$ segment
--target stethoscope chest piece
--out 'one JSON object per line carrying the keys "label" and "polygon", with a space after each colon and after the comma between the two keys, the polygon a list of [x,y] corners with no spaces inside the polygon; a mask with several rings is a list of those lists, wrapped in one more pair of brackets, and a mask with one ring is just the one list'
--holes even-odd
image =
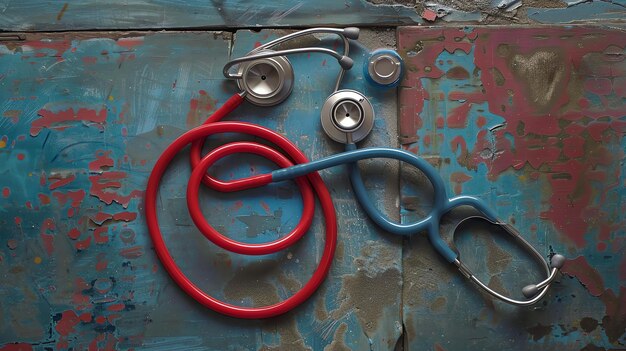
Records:
{"label": "stethoscope chest piece", "polygon": [[[239,88],[246,92],[246,99],[252,103],[259,106],[272,106],[280,103],[286,99],[290,94],[293,88],[294,74],[292,66],[287,58],[283,56],[275,56],[277,57],[263,58],[240,64],[238,72],[239,79],[237,81]],[[262,52],[267,52],[271,50],[265,50]]]}
{"label": "stethoscope chest piece", "polygon": [[403,72],[403,63],[402,59],[398,53],[392,50],[384,49],[380,49],[373,52],[365,63],[364,68],[364,74],[367,80],[377,86],[385,88],[390,88],[398,86]]}
{"label": "stethoscope chest piece", "polygon": [[330,95],[323,105],[321,115],[321,123],[324,130],[331,139],[344,144],[351,143],[355,143],[363,139],[369,134],[373,127],[374,121],[374,113],[372,105],[366,97],[357,91],[345,89],[337,91]]}

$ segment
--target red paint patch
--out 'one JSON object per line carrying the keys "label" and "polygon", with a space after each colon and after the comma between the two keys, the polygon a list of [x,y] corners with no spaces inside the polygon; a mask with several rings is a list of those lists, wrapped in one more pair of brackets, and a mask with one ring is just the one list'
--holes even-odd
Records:
{"label": "red paint patch", "polygon": [[107,307],[108,312],[109,311],[118,312],[124,310],[125,306],[123,303],[116,303],[118,304],[111,305]]}
{"label": "red paint patch", "polygon": [[74,328],[80,321],[78,315],[72,310],[63,311],[60,321],[58,321],[55,327],[58,333],[62,336],[68,336],[69,334],[74,332]]}
{"label": "red paint patch", "polygon": [[561,271],[563,273],[577,278],[581,284],[585,286],[588,291],[594,296],[600,296],[604,291],[604,284],[602,276],[588,263],[584,256],[580,256],[572,260],[567,260]]}
{"label": "red paint patch", "polygon": [[137,213],[135,212],[124,211],[119,213],[113,214],[113,220],[119,220],[123,221],[128,222],[135,220],[137,217]]}
{"label": "red paint patch", "polygon": [[68,184],[75,180],[76,176],[72,174],[64,178],[49,178],[48,181],[50,181],[49,190],[53,190]]}
{"label": "red paint patch", "polygon": [[423,139],[423,143],[425,147],[429,147],[431,144],[431,136],[429,135],[425,135]]}
{"label": "red paint patch", "polygon": [[69,50],[71,46],[71,42],[68,40],[58,41],[54,41],[43,40],[39,41],[30,41],[24,42],[23,46],[31,47],[32,48],[38,50],[46,49],[51,50],[55,52],[52,56],[57,58],[57,62],[63,61],[62,55],[68,50]]}
{"label": "red paint patch", "polygon": [[106,269],[107,269],[108,265],[108,261],[104,260],[103,260],[96,262],[96,270],[98,271],[102,271]]}
{"label": "red paint patch", "polygon": [[44,248],[46,252],[49,256],[53,254],[54,248],[54,235],[48,232],[53,232],[56,228],[54,221],[50,218],[46,218],[42,224],[40,230],[40,236],[42,240]]}
{"label": "red paint patch", "polygon": [[472,177],[462,172],[455,172],[450,175],[450,181],[454,183],[455,183],[454,188],[455,194],[458,195],[462,193],[462,184],[468,181],[473,178]]}
{"label": "red paint patch", "polygon": [[117,45],[118,45],[125,48],[130,49],[143,44],[144,42],[144,37],[134,37],[130,38],[121,38],[117,40]]}
{"label": "red paint patch", "polygon": [[476,126],[479,128],[481,128],[485,126],[487,121],[486,122],[486,118],[483,116],[479,116],[476,121]]}
{"label": "red paint patch", "polygon": [[460,66],[456,66],[451,68],[446,72],[446,76],[448,79],[457,80],[465,80],[469,79],[470,75],[469,73],[464,67]]}
{"label": "red paint patch", "polygon": [[141,198],[143,195],[143,191],[135,190],[131,191],[129,195],[123,195],[116,192],[108,191],[108,189],[118,189],[122,187],[122,183],[118,180],[127,178],[126,172],[105,172],[99,175],[90,176],[89,179],[91,183],[90,194],[98,198],[107,204],[114,202],[121,204],[126,209],[131,199],[136,198]]}
{"label": "red paint patch", "polygon": [[18,153],[17,155],[17,159],[20,160],[20,161],[25,159],[25,155],[22,153]]}
{"label": "red paint patch", "polygon": [[435,11],[428,9],[424,9],[424,10],[421,15],[422,18],[426,20],[431,22],[435,21],[437,17],[437,13]]}
{"label": "red paint patch", "polygon": [[59,205],[63,206],[70,200],[72,201],[71,204],[72,207],[79,207],[83,200],[86,194],[83,189],[75,191],[69,191],[64,193],[56,191],[51,194],[58,200]]}
{"label": "red paint patch", "polygon": [[107,234],[108,232],[108,227],[106,226],[104,227],[100,227],[95,229],[94,232],[94,236],[96,244],[104,244],[108,242],[109,238]]}
{"label": "red paint patch", "polygon": [[9,188],[8,187],[4,187],[2,191],[2,195],[4,198],[8,198],[9,197],[11,193]]}
{"label": "red paint patch", "polygon": [[260,201],[260,203],[266,213],[267,214],[271,214],[271,210],[268,204],[264,201]]}
{"label": "red paint patch", "polygon": [[447,118],[447,124],[449,128],[457,128],[455,129],[464,128],[467,126],[467,118],[472,105],[471,103],[464,103],[459,106],[453,109],[449,114]]}
{"label": "red paint patch", "polygon": [[22,222],[22,221],[21,217],[16,216],[15,218],[14,216],[14,223],[18,226],[20,226]]}
{"label": "red paint patch", "polygon": [[112,218],[112,215],[107,213],[102,212],[98,212],[97,214],[90,218],[95,223],[99,225],[103,224],[106,220],[108,220]]}
{"label": "red paint patch", "polygon": [[76,250],[80,250],[79,251],[85,250],[90,246],[92,237],[90,236],[85,239],[81,241],[76,242],[75,245]]}
{"label": "red paint patch", "polygon": [[122,221],[129,222],[134,220],[138,217],[136,212],[123,211],[123,212],[112,214],[100,212],[90,219],[96,224],[100,225],[104,224],[107,220]]}
{"label": "red paint patch", "polygon": [[50,204],[50,200],[49,196],[45,195],[46,194],[39,193],[38,196],[41,205],[46,205]]}
{"label": "red paint patch", "polygon": [[105,170],[109,168],[114,166],[114,160],[110,157],[111,151],[96,150],[96,160],[89,163],[89,170],[92,172],[98,172],[102,170]]}
{"label": "red paint patch", "polygon": [[58,130],[63,130],[71,126],[70,124],[59,124],[63,122],[73,122],[80,121],[87,124],[87,125],[94,124],[102,131],[106,122],[107,114],[106,108],[103,108],[98,111],[92,109],[80,108],[75,112],[73,108],[69,108],[69,109],[56,112],[44,109],[39,110],[38,115],[42,117],[32,122],[30,132],[31,136],[37,136],[43,128]]}
{"label": "red paint patch", "polygon": [[80,236],[81,235],[80,231],[76,228],[72,228],[68,233],[68,237],[73,240],[77,240]]}
{"label": "red paint patch", "polygon": [[190,101],[189,110],[187,116],[186,122],[188,126],[195,126],[201,123],[205,123],[209,122],[209,118],[211,118],[211,121],[217,121],[223,118],[224,114],[213,114],[217,101],[209,96],[206,91],[200,89],[198,98],[192,98]]}
{"label": "red paint patch", "polygon": [[242,208],[243,206],[243,202],[239,200],[238,201],[237,200],[233,206],[233,211],[236,211]]}
{"label": "red paint patch", "polygon": [[134,246],[129,248],[121,250],[120,253],[121,256],[128,259],[136,259],[142,256],[143,255],[143,251],[142,247],[138,246]]}
{"label": "red paint patch", "polygon": [[54,244],[53,246],[54,240],[54,236],[49,234],[40,234],[41,239],[42,239],[45,250],[49,257],[50,256],[51,256],[54,250]]}
{"label": "red paint patch", "polygon": [[445,122],[443,117],[437,117],[436,120],[436,125],[437,129],[443,129],[445,125]]}
{"label": "red paint patch", "polygon": [[92,314],[88,312],[86,312],[81,314],[80,314],[79,318],[83,323],[87,323],[91,322],[92,318]]}

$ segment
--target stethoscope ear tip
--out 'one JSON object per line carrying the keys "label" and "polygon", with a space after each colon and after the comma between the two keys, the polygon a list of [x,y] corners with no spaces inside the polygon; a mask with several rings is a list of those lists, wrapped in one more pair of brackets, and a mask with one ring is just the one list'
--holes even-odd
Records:
{"label": "stethoscope ear tip", "polygon": [[360,30],[359,28],[355,27],[346,27],[348,28],[344,28],[343,33],[345,37],[352,40],[356,40],[359,38]]}
{"label": "stethoscope ear tip", "polygon": [[557,254],[556,254],[552,256],[550,263],[551,263],[551,267],[556,268],[560,270],[563,266],[566,260],[566,259],[563,255]]}
{"label": "stethoscope ear tip", "polygon": [[522,292],[525,297],[530,299],[538,294],[539,290],[538,286],[534,284],[533,284],[525,286],[522,290]]}
{"label": "stethoscope ear tip", "polygon": [[338,61],[343,70],[347,70],[351,69],[354,63],[354,62],[350,57],[346,56],[342,56],[340,60]]}

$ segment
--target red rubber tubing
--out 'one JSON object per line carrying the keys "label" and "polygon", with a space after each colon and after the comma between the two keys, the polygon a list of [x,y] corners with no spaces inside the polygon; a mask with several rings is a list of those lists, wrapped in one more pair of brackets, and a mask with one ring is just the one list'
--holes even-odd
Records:
{"label": "red rubber tubing", "polygon": [[[304,205],[303,215],[299,224],[291,233],[273,242],[261,244],[249,244],[237,242],[225,237],[210,226],[203,217],[197,202],[197,190],[201,181],[220,191],[236,191],[264,185],[272,181],[270,175],[255,176],[252,180],[227,182],[214,179],[206,174],[206,169],[222,157],[241,152],[252,153],[268,158],[282,168],[295,163],[308,162],[306,156],[291,142],[280,134],[258,125],[240,122],[215,122],[224,117],[241,103],[242,99],[238,94],[231,98],[207,120],[206,124],[186,132],[169,145],[157,161],[149,177],[145,197],[145,212],[148,228],[156,252],[164,267],[176,283],[190,296],[205,306],[225,315],[239,318],[254,319],[273,317],[285,313],[301,304],[315,292],[327,275],[333,258],[337,240],[337,231],[335,210],[328,190],[317,172],[295,180],[302,194]],[[203,234],[217,244],[237,252],[247,254],[259,254],[275,252],[297,242],[308,229],[312,220],[314,206],[309,206],[313,201],[312,191],[317,194],[325,220],[326,237],[323,254],[317,267],[309,281],[297,292],[285,300],[270,306],[256,307],[247,307],[234,305],[218,300],[200,289],[188,279],[176,264],[165,244],[158,222],[156,204],[159,186],[162,176],[173,159],[184,147],[192,142],[192,162],[196,161],[188,187],[188,201],[196,223],[200,218],[210,229]],[[266,146],[250,142],[238,142],[227,144],[215,149],[200,160],[200,154],[204,138],[217,133],[242,133],[269,140],[286,154]]]}
{"label": "red rubber tubing", "polygon": [[[299,240],[308,230],[312,222],[315,207],[313,191],[304,177],[295,180],[301,192],[304,206],[302,215],[299,223],[290,233],[274,241],[260,244],[253,244],[238,242],[223,235],[213,228],[205,219],[199,204],[199,188],[201,181],[207,170],[214,162],[228,155],[236,153],[250,153],[266,157],[282,168],[294,165],[291,161],[277,151],[267,146],[251,142],[236,142],[223,145],[206,155],[195,169],[194,168],[187,187],[187,203],[190,215],[199,230],[210,240],[217,245],[229,251],[241,254],[252,255],[263,255],[277,252],[287,248]],[[271,183],[271,174],[265,174],[237,181],[223,182],[210,178],[212,187],[224,191],[231,191],[247,189]]]}

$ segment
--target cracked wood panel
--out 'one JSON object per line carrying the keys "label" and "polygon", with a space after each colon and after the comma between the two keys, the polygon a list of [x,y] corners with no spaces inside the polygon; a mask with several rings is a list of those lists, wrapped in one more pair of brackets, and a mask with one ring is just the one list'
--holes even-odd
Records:
{"label": "cracked wood panel", "polygon": [[95,0],[44,2],[37,0],[0,0],[0,30],[11,31],[60,31],[105,29],[115,30],[203,28],[208,29],[255,27],[312,26],[327,25],[396,26],[429,23],[435,21],[492,24],[609,22],[622,22],[626,15],[626,0],[598,0],[586,1],[564,0],[524,0],[520,1],[510,0],[472,1],[448,0],[433,1],[417,0],[349,0],[343,1],[329,0],[307,1],[285,0],[252,2],[240,0],[228,1],[218,0],[206,1],[196,0],[186,1],[120,0],[103,2]]}
{"label": "cracked wood panel", "polygon": [[350,24],[365,24],[392,25],[418,23],[420,18],[413,8],[400,5],[379,5],[363,0],[334,1],[336,0],[308,1],[280,0],[276,1],[254,2],[241,0],[229,1],[218,0],[164,1],[138,0],[112,1],[105,3],[98,1],[43,2],[30,0],[18,2],[7,0],[0,0],[0,30],[21,31],[103,29],[195,28],[225,28],[293,26],[311,26],[327,24],[345,25]]}
{"label": "cracked wood panel", "polygon": [[[546,257],[552,252],[563,253],[568,259],[561,276],[543,301],[536,308],[515,308],[484,297],[456,271],[437,257],[423,237],[412,238],[405,247],[404,272],[404,322],[408,349],[461,350],[502,348],[516,350],[586,349],[591,350],[622,349],[626,343],[626,231],[625,198],[626,64],[625,57],[626,37],[621,29],[597,27],[545,27],[436,28],[401,27],[398,31],[399,51],[406,61],[407,72],[399,92],[399,134],[404,148],[428,159],[438,168],[446,183],[450,194],[476,195],[495,208],[501,219],[513,225]],[[520,288],[538,278],[530,258],[488,224],[459,228],[455,242],[463,260],[491,287],[521,297]],[[403,166],[401,190],[403,222],[419,219],[429,209],[428,188],[418,187],[422,180]],[[442,225],[450,231],[456,221],[454,213]]]}
{"label": "cracked wood panel", "polygon": [[[237,90],[234,82],[224,81],[221,71],[231,49],[238,56],[260,43],[285,33],[280,31],[236,32],[236,40],[230,33],[204,32],[134,34],[76,33],[27,35],[26,42],[4,42],[0,47],[0,172],[1,176],[0,219],[3,228],[0,249],[0,350],[90,349],[218,350],[233,349],[393,349],[401,335],[401,240],[384,234],[368,221],[353,197],[343,167],[322,172],[338,210],[339,245],[329,278],[309,301],[285,316],[263,321],[238,320],[217,315],[189,298],[173,283],[156,258],[144,223],[142,196],[152,166],[166,145],[181,133],[197,125]],[[286,252],[260,257],[243,257],[218,249],[199,234],[188,215],[184,197],[189,170],[185,155],[180,156],[165,175],[159,198],[159,217],[168,245],[179,265],[201,288],[234,304],[265,305],[291,295],[312,273],[324,245],[324,227],[318,209],[311,232]],[[245,103],[229,119],[259,123],[288,136],[312,159],[341,151],[341,146],[327,139],[319,126],[319,108],[331,90],[339,66],[326,55],[315,54],[290,57],[298,81],[289,100],[274,108],[258,108]],[[295,225],[301,213],[300,194],[293,184],[286,182],[263,189],[223,195],[203,189],[201,198],[207,219],[227,236],[250,242],[263,242],[275,239]],[[363,44],[354,45],[355,72],[347,75],[343,86],[366,92],[381,115],[365,144],[393,145],[396,138],[396,93],[369,88],[359,71],[370,46],[387,39],[394,43],[395,32],[363,32]],[[393,163],[375,162],[366,172],[367,184],[381,208],[398,216],[398,177],[386,177],[380,167],[393,168]],[[215,164],[214,174],[225,179],[271,170],[274,166],[253,156],[239,156]],[[338,47],[341,42],[332,37],[307,39],[309,44]],[[227,135],[214,138],[216,144],[232,139]]]}

